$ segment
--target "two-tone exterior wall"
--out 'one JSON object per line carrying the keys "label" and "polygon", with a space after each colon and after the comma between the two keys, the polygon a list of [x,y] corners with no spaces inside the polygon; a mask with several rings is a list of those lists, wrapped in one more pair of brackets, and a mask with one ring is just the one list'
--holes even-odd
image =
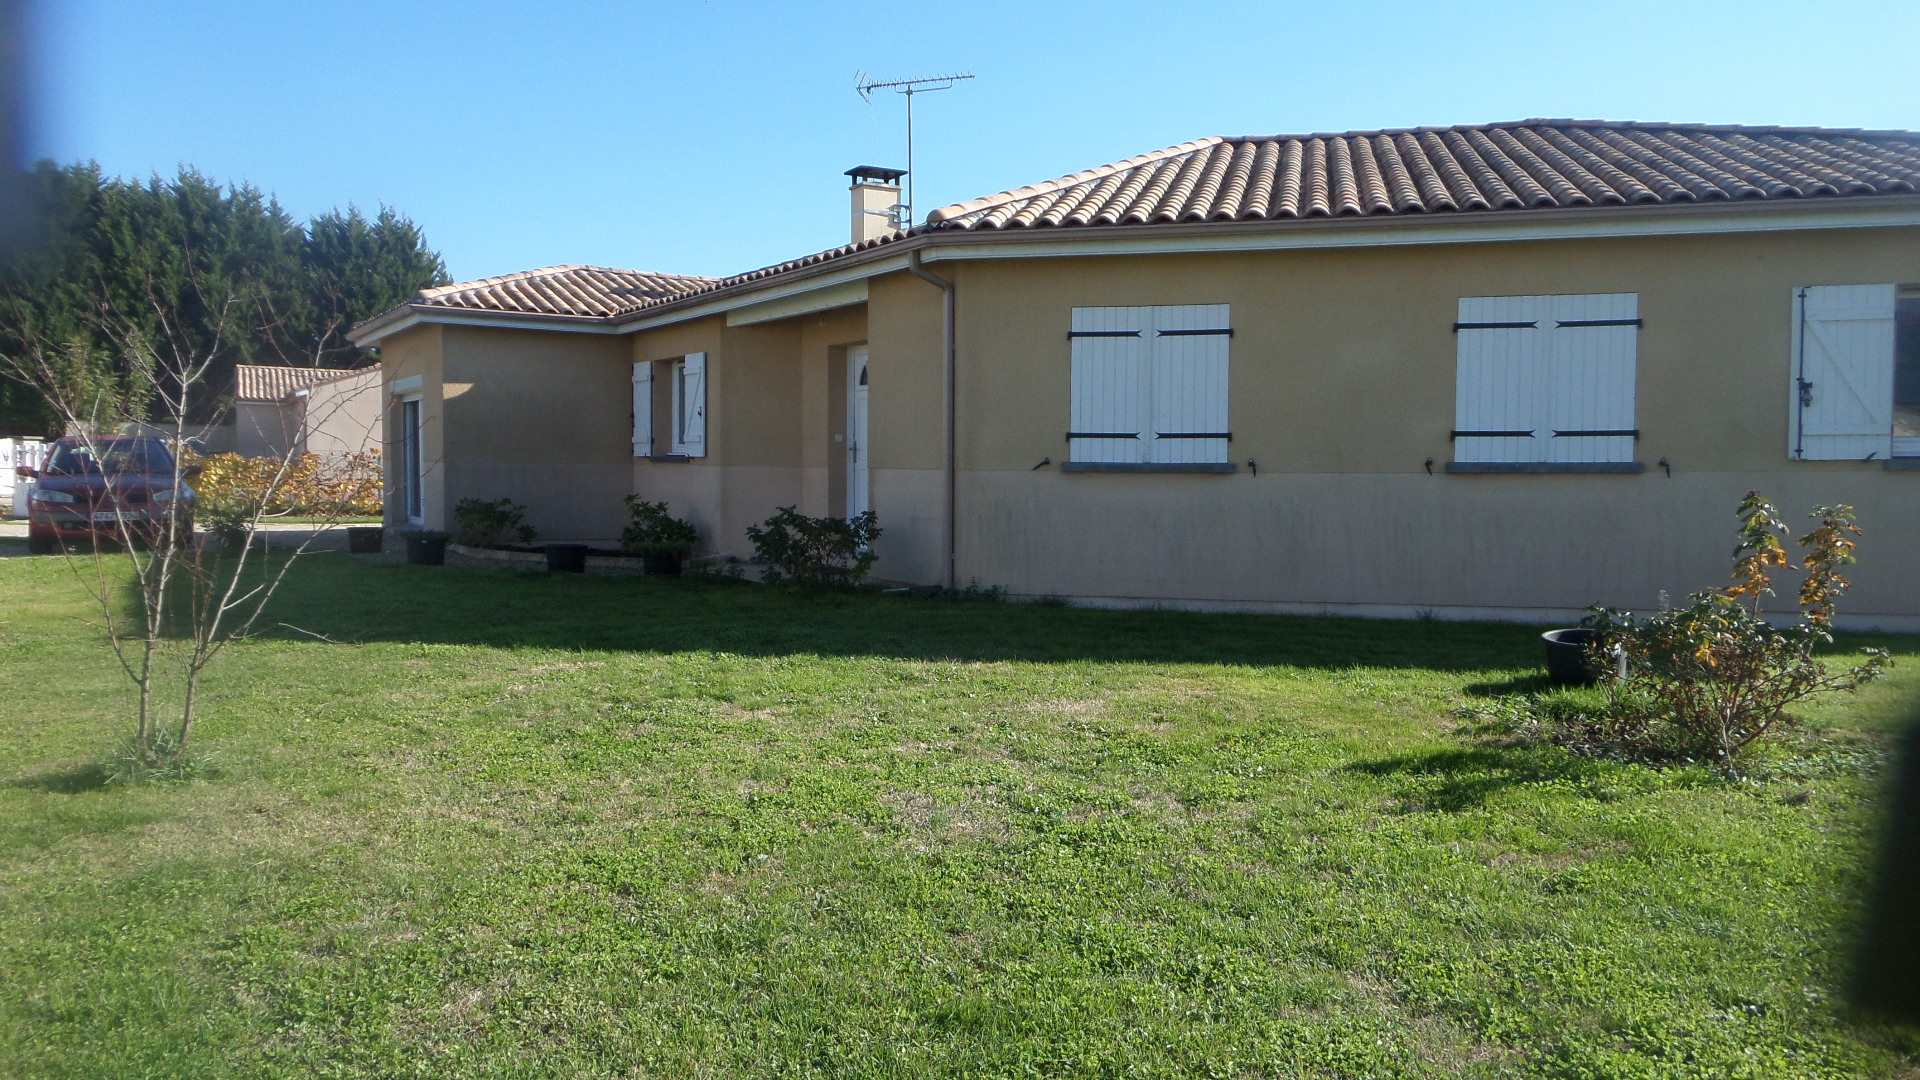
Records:
{"label": "two-tone exterior wall", "polygon": [[[1867,533],[1846,611],[1886,625],[1920,625],[1920,472],[1889,471],[1882,462],[1791,462],[1787,446],[1793,289],[1805,285],[1920,281],[1920,230],[1866,229],[1306,251],[977,261],[938,264],[959,283],[957,579],[1108,603],[1543,618],[1598,602],[1643,609],[1726,580],[1737,501],[1757,488],[1796,518],[1817,503],[1853,503]],[[1637,457],[1648,469],[1639,475],[1447,475],[1454,416],[1457,303],[1463,296],[1638,293]],[[1035,463],[1066,459],[1070,393],[1070,316],[1075,306],[1230,304],[1232,475],[1067,473]]]}
{"label": "two-tone exterior wall", "polygon": [[[691,520],[699,530],[702,552],[743,556],[751,553],[744,530],[765,520],[778,506],[791,505],[812,516],[845,514],[846,350],[867,341],[866,304],[855,304],[768,321],[732,325],[721,315],[631,335],[630,364],[670,361],[698,351],[707,357],[705,455],[681,460],[676,455],[632,456],[631,490],[649,501],[666,501],[674,514]],[[664,437],[656,429],[656,450],[666,450]]]}
{"label": "two-tone exterior wall", "polygon": [[[504,329],[429,325],[415,328],[382,343],[387,393],[385,455],[390,470],[401,466],[396,403],[417,393],[423,402],[425,529],[445,530],[451,527],[453,507],[463,499],[511,499],[528,507],[528,518],[547,540],[607,539],[620,533],[629,478],[630,423],[626,340],[615,337]],[[406,517],[389,504],[388,523],[404,526]]]}
{"label": "two-tone exterior wall", "polygon": [[[966,248],[933,249],[927,266],[957,287],[955,580],[1095,603],[1533,619],[1566,618],[1592,602],[1644,609],[1726,579],[1736,503],[1757,488],[1795,518],[1817,503],[1853,503],[1866,533],[1846,610],[1860,623],[1920,628],[1920,472],[1889,471],[1883,463],[1790,461],[1787,406],[1795,287],[1920,281],[1920,228],[1878,227],[1230,252],[965,258]],[[868,348],[872,504],[883,528],[878,577],[922,584],[942,581],[946,520],[942,292],[904,270],[867,278],[862,301],[764,321],[725,310],[622,334],[416,326],[383,343],[388,384],[417,375],[426,413],[428,527],[445,527],[447,507],[464,496],[522,501],[545,538],[613,539],[627,493],[665,502],[700,528],[702,552],[748,555],[745,530],[783,505],[836,516],[846,512],[847,349]],[[1458,304],[1462,297],[1627,293],[1638,296],[1635,393],[1638,474],[1452,474]],[[1067,473],[1074,308],[1227,304],[1232,327],[1229,411],[1231,473]],[[686,460],[648,460],[632,450],[632,366],[706,354],[706,453]]]}

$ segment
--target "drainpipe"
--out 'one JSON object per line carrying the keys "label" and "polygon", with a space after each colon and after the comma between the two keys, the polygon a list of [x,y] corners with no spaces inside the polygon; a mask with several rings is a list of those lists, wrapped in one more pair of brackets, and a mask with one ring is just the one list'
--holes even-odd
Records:
{"label": "drainpipe", "polygon": [[943,291],[943,348],[944,526],[942,559],[944,588],[953,589],[956,585],[956,397],[955,284],[924,269],[920,249],[914,249],[908,255],[908,270]]}

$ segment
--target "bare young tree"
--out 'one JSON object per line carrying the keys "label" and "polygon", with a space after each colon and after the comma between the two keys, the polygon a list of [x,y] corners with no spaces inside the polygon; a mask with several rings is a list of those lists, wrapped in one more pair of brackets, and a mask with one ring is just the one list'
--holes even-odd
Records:
{"label": "bare young tree", "polygon": [[[0,374],[38,390],[55,412],[71,440],[59,450],[87,481],[66,492],[35,486],[46,507],[87,516],[88,552],[61,548],[97,606],[99,625],[137,697],[134,734],[123,764],[140,775],[161,775],[184,764],[196,721],[202,674],[231,641],[253,636],[290,569],[349,508],[342,502],[315,507],[315,528],[295,546],[272,551],[254,539],[302,465],[297,442],[253,473],[243,490],[226,492],[229,542],[194,533],[195,482],[202,470],[189,459],[204,428],[191,419],[212,391],[206,378],[234,334],[246,332],[243,314],[256,307],[242,291],[228,288],[206,309],[216,313],[214,335],[197,348],[177,329],[176,314],[157,302],[145,320],[125,318],[102,304],[98,324],[117,351],[116,364],[102,366],[82,345],[41,341],[29,333],[20,355],[0,355]],[[145,498],[135,504],[129,476],[142,475]],[[119,433],[131,430],[162,434],[130,440]]]}

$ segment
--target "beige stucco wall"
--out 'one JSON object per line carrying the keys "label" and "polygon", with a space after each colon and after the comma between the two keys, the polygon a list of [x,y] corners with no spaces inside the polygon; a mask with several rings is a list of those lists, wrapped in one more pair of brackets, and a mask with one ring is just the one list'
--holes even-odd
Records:
{"label": "beige stucco wall", "polygon": [[380,446],[384,394],[382,372],[376,367],[350,375],[321,382],[310,387],[301,407],[302,450],[321,455],[334,455],[360,452]]}
{"label": "beige stucco wall", "polygon": [[[1920,229],[1879,229],[1283,252],[940,261],[929,268],[958,284],[958,580],[1104,603],[1559,619],[1593,601],[1644,608],[1725,579],[1736,502],[1757,487],[1796,517],[1816,502],[1853,502],[1868,533],[1847,610],[1883,625],[1920,625],[1920,471],[1888,472],[1877,463],[1789,462],[1786,443],[1792,288],[1809,284],[1920,282]],[[428,456],[441,461],[441,382],[445,372],[445,485],[429,467],[429,521],[457,497],[511,497],[535,507],[534,521],[548,538],[617,536],[624,493],[662,500],[700,527],[702,550],[746,555],[745,528],[787,503],[813,514],[845,512],[845,348],[865,342],[870,350],[872,500],[883,527],[877,576],[896,581],[939,582],[944,523],[940,290],[902,271],[871,279],[866,304],[740,327],[717,315],[624,336],[415,328],[386,343],[387,377],[425,376]],[[1640,475],[1449,475],[1455,372],[1454,318],[1460,296],[1635,292],[1641,300],[1637,385]],[[1069,319],[1074,306],[1231,304],[1233,475],[1064,473],[1070,373]],[[708,353],[707,456],[678,463],[633,458],[629,439],[631,364]]]}
{"label": "beige stucco wall", "polygon": [[[883,533],[875,545],[877,575],[887,580],[938,584],[943,578],[942,556],[945,513],[942,321],[942,292],[927,282],[904,272],[877,278],[871,283],[869,304],[870,354],[869,437],[872,468],[872,502]],[[953,266],[936,267],[942,275],[957,279]]]}
{"label": "beige stucco wall", "polygon": [[627,342],[609,335],[450,327],[445,332],[443,355],[444,474],[448,513],[461,499],[510,499],[527,507],[526,517],[544,541],[612,541],[622,528],[631,444],[631,389]]}
{"label": "beige stucco wall", "polygon": [[744,556],[752,552],[744,530],[766,519],[778,506],[789,505],[816,516],[844,510],[844,372],[835,378],[835,364],[844,366],[846,346],[866,340],[865,307],[856,305],[764,323],[729,327],[722,315],[632,335],[628,363],[668,360],[694,352],[707,352],[707,454],[687,461],[632,460],[632,490],[649,500],[666,501],[672,512],[693,522],[700,532],[699,551]]}
{"label": "beige stucco wall", "polygon": [[[1792,288],[1796,285],[1920,281],[1920,231],[1888,229],[1328,251],[988,261],[934,266],[959,281],[960,580],[1111,601],[1332,608],[1379,605],[1381,611],[1534,615],[1600,601],[1643,608],[1725,579],[1735,504],[1748,489],[1763,489],[1796,517],[1814,502],[1853,502],[1868,533],[1849,609],[1858,614],[1920,614],[1920,473],[1887,472],[1879,463],[1789,462],[1786,445]],[[1644,475],[1445,475],[1453,417],[1456,303],[1460,296],[1638,292],[1641,306],[1637,398]],[[1232,304],[1231,475],[1065,474],[1033,464],[1064,459],[1069,412],[1069,314],[1075,305]]]}
{"label": "beige stucco wall", "polygon": [[282,457],[297,434],[297,424],[292,407],[275,402],[241,401],[234,406],[234,451],[245,457]]}
{"label": "beige stucco wall", "polygon": [[[423,521],[419,527],[429,530],[444,530],[446,521],[445,447],[442,403],[442,356],[446,329],[432,324],[410,329],[383,340],[380,347],[383,388],[382,454],[385,461],[385,524],[396,529],[411,528],[394,481],[401,464],[398,424],[398,403],[403,397],[418,395],[422,401]],[[420,379],[419,388],[399,393],[387,393],[395,384],[414,378]]]}

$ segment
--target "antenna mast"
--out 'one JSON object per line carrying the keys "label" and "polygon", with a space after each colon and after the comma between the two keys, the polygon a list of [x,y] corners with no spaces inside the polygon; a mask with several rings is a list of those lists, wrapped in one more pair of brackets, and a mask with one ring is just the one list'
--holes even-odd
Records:
{"label": "antenna mast", "polygon": [[972,73],[955,73],[922,78],[890,81],[870,81],[864,72],[856,76],[856,89],[863,99],[870,103],[874,90],[891,89],[906,96],[907,110],[907,183],[905,195],[905,228],[912,228],[915,219],[914,208],[913,95],[920,93],[949,89],[960,81],[974,79]]}

